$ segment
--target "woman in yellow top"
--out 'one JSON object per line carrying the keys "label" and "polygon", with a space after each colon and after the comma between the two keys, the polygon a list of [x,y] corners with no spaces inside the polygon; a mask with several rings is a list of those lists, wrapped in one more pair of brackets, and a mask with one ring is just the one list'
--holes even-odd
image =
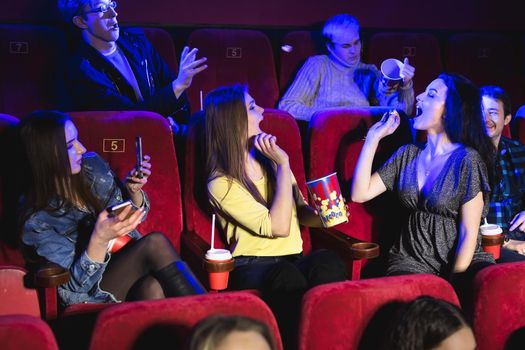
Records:
{"label": "woman in yellow top", "polygon": [[[259,289],[272,307],[280,324],[286,328],[283,335],[285,343],[292,324],[296,324],[302,294],[309,288],[317,285],[346,279],[346,270],[344,264],[334,253],[324,250],[315,251],[303,257],[299,223],[308,226],[322,226],[320,218],[304,200],[299,191],[290,167],[288,155],[278,146],[276,137],[262,132],[259,125],[263,118],[263,108],[259,107],[243,86],[236,85],[217,89],[209,93],[205,100],[208,185],[209,200],[218,214],[221,226],[226,234],[229,247],[235,259],[235,268],[230,276],[230,289]],[[290,338],[295,339],[296,332]]]}

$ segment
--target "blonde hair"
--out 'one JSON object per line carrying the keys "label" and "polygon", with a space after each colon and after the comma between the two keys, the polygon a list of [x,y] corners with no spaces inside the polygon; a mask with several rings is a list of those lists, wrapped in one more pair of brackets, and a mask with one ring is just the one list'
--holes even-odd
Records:
{"label": "blonde hair", "polygon": [[358,20],[355,17],[348,14],[342,13],[344,14],[339,14],[327,20],[323,28],[322,34],[326,44],[332,44],[333,40],[333,37],[336,32],[348,30],[355,30],[359,33],[360,27]]}

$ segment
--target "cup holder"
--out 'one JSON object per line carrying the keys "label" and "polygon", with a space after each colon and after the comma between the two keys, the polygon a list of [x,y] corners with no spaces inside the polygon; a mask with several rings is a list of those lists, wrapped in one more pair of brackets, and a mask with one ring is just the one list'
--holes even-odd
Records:
{"label": "cup holder", "polygon": [[351,250],[353,254],[356,259],[369,258],[373,258],[378,256],[379,254],[379,246],[377,243],[369,242],[359,242],[351,245]]}
{"label": "cup holder", "polygon": [[39,286],[48,288],[57,286],[68,282],[70,277],[69,271],[58,265],[50,263],[38,268],[34,276],[36,285]]}

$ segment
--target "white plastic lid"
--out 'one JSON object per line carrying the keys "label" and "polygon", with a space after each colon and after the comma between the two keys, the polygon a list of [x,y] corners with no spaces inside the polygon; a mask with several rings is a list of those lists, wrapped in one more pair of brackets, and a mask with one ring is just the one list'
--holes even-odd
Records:
{"label": "white plastic lid", "polygon": [[495,224],[485,224],[480,226],[481,233],[484,235],[497,235],[502,233],[503,232],[500,226]]}
{"label": "white plastic lid", "polygon": [[230,251],[226,249],[209,249],[205,255],[205,258],[209,260],[214,260],[218,261],[229,260],[233,257]]}

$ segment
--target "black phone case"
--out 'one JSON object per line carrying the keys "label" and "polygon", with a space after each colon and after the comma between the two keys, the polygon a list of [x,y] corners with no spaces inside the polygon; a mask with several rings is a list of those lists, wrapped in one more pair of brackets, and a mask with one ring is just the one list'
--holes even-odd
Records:
{"label": "black phone case", "polygon": [[137,173],[137,177],[139,178],[143,178],[143,174],[141,170],[141,163],[143,159],[142,146],[142,139],[139,135],[138,137],[137,135],[135,144],[136,148],[136,164],[135,168]]}

